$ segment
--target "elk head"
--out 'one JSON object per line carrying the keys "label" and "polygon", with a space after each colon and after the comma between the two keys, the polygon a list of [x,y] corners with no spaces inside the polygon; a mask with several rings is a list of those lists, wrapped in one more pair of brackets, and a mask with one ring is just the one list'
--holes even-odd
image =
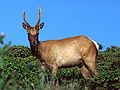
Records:
{"label": "elk head", "polygon": [[[40,23],[41,12],[40,9],[38,9],[38,20],[35,26],[33,27],[30,26],[30,24],[27,21],[25,16],[25,12],[23,13],[23,19],[24,19],[24,22],[22,24],[23,25],[23,28],[27,30],[28,33],[28,39],[29,39],[31,45],[36,46],[38,44],[38,35],[39,35],[39,30],[42,29],[44,25],[44,22],[42,22],[41,24],[39,24]],[[24,22],[25,22],[25,23]]]}

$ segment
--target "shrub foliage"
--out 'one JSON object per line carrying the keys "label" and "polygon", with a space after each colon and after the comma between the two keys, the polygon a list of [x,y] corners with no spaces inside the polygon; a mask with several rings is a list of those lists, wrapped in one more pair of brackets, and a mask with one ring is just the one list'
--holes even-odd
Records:
{"label": "shrub foliage", "polygon": [[[9,48],[8,49],[4,55],[3,64],[3,74],[6,78],[10,76],[10,82],[13,78],[15,82],[15,83],[17,83],[19,85],[23,87],[23,88],[32,87],[34,84],[34,87],[38,85],[40,80],[39,81],[40,77],[39,75],[41,72],[41,68],[40,70],[41,64],[40,62],[39,64],[39,60],[36,57],[32,56],[31,51],[28,47],[20,46],[13,46]],[[12,83],[14,83],[14,82],[12,82],[8,84],[12,85]]]}
{"label": "shrub foliage", "polygon": [[[50,73],[47,72],[47,75],[45,72],[41,67],[42,67],[42,65],[38,59],[36,57],[32,56],[30,48],[23,46],[11,46],[4,53],[2,62],[3,62],[2,72],[1,74],[4,81],[7,81],[0,85],[2,85],[1,88],[15,87],[19,89],[22,88],[38,88],[42,86],[45,86],[50,80]],[[102,89],[102,90],[107,89],[111,90],[120,89],[120,48],[115,46],[111,46],[104,51],[99,52],[99,54],[97,60],[97,67],[99,71],[99,75],[93,77],[86,80],[81,76],[80,71],[78,67],[67,68],[63,68],[59,69],[57,75],[57,79],[59,82],[61,86],[70,87],[71,87],[74,89],[82,89],[82,88],[87,86],[88,88],[92,90],[95,89],[97,90]],[[2,47],[1,48],[2,50]]]}

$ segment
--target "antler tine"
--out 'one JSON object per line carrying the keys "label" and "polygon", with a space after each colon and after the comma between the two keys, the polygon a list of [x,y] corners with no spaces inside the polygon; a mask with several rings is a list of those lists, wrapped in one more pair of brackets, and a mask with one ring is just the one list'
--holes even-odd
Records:
{"label": "antler tine", "polygon": [[23,14],[23,18],[26,24],[28,25],[30,24],[26,21],[25,12]]}
{"label": "antler tine", "polygon": [[38,23],[37,21],[36,26],[39,25],[41,16],[41,10],[42,9],[38,8]]}

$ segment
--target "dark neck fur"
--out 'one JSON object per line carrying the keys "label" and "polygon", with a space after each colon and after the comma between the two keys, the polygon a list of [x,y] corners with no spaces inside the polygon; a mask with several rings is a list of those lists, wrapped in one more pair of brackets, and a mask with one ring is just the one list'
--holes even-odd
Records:
{"label": "dark neck fur", "polygon": [[28,33],[28,39],[30,43],[30,47],[33,55],[37,57],[38,57],[38,46],[40,43],[38,39],[38,34],[37,37],[36,42],[38,42],[34,45],[33,45],[30,39],[30,35]]}
{"label": "dark neck fur", "polygon": [[39,43],[38,41],[37,45],[33,46],[33,44],[32,46],[30,42],[30,44],[31,50],[33,55],[36,56],[37,56],[38,51],[38,47]]}

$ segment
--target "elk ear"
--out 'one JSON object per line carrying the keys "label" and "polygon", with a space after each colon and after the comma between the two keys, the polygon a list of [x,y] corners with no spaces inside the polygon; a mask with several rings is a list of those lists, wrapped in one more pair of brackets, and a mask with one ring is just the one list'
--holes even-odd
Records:
{"label": "elk ear", "polygon": [[39,25],[39,29],[42,29],[44,25],[44,22],[43,22]]}
{"label": "elk ear", "polygon": [[27,29],[27,25],[24,23],[22,23],[23,28],[26,29]]}

